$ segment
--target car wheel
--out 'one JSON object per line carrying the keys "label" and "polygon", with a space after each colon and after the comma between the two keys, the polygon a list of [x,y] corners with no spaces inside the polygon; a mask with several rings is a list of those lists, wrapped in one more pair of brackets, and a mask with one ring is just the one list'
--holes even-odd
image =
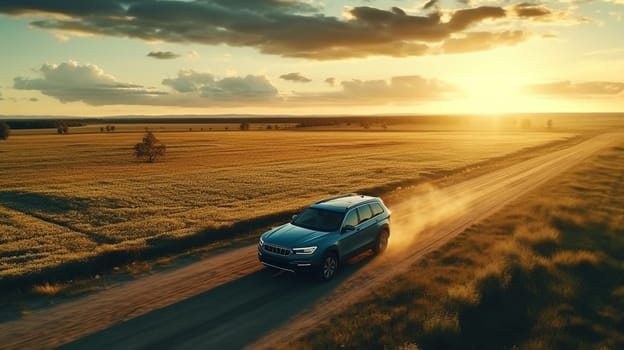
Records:
{"label": "car wheel", "polygon": [[322,260],[319,276],[321,280],[326,281],[331,280],[335,274],[338,269],[338,259],[336,253],[330,252],[325,254]]}
{"label": "car wheel", "polygon": [[386,250],[388,244],[389,234],[388,230],[387,229],[383,229],[380,233],[374,245],[373,249],[375,254],[379,254]]}

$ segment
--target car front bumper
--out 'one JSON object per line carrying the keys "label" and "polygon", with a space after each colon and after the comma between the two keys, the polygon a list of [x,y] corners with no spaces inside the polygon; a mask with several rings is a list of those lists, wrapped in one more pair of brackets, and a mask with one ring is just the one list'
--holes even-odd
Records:
{"label": "car front bumper", "polygon": [[270,267],[291,272],[296,272],[309,271],[318,268],[320,265],[320,261],[314,254],[310,255],[301,255],[293,254],[286,256],[268,252],[259,247],[258,254],[259,261],[265,265]]}

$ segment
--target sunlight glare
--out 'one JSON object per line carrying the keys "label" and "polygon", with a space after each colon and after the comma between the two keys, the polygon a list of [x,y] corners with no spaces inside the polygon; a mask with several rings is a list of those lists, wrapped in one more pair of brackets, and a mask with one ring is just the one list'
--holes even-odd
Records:
{"label": "sunlight glare", "polygon": [[495,77],[491,78],[484,78],[481,80],[468,82],[462,87],[465,92],[466,108],[477,113],[497,114],[516,111],[520,109],[524,109],[523,103],[524,97],[520,87],[522,84],[509,78],[504,78]]}

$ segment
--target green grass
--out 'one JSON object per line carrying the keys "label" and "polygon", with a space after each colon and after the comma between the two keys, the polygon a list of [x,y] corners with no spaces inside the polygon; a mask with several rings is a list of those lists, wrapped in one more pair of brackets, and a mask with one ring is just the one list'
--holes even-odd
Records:
{"label": "green grass", "polygon": [[162,245],[192,245],[204,243],[212,237],[217,239],[269,225],[313,201],[328,195],[396,187],[525,149],[568,138],[572,134],[556,133],[492,132],[476,134],[461,132],[383,132],[349,133],[293,131],[240,132],[168,132],[155,135],[167,145],[167,154],[163,161],[148,165],[133,158],[132,146],[141,140],[142,133],[120,132],[126,126],[118,126],[115,133],[52,135],[14,135],[0,146],[0,281],[23,275],[42,273],[54,267],[83,270],[89,268],[80,264],[87,259],[100,259],[103,265],[111,265],[115,259],[132,260],[131,252],[156,247],[150,254],[157,255]]}
{"label": "green grass", "polygon": [[287,344],[285,348],[315,349],[328,348],[358,349],[362,348],[389,349],[413,348],[426,349],[619,349],[624,347],[624,144],[603,151],[575,169],[507,207],[484,222],[470,228],[456,239],[422,260],[406,273],[381,286],[368,298],[342,312],[294,344]]}

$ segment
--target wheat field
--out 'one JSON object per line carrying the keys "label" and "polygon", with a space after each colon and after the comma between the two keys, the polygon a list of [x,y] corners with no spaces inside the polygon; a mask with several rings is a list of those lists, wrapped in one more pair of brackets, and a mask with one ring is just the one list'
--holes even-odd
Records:
{"label": "wheat field", "polygon": [[228,225],[247,219],[278,212],[295,211],[315,200],[332,194],[364,191],[379,186],[426,178],[440,172],[458,168],[534,146],[571,137],[569,133],[523,132],[487,133],[441,132],[322,132],[280,131],[156,132],[156,136],[168,147],[166,157],[157,163],[145,163],[133,158],[132,146],[141,140],[142,132],[53,135],[16,135],[0,144],[0,277],[18,275],[94,256],[106,251],[145,247],[154,239],[187,236],[209,228]]}
{"label": "wheat field", "polygon": [[357,349],[366,348],[421,349],[620,349],[624,348],[624,188],[624,143],[603,150],[534,191],[512,202],[504,209],[469,228],[456,238],[417,262],[405,273],[397,276],[367,297],[334,316],[302,339],[293,343],[284,343],[281,348],[313,349],[332,348]]}

